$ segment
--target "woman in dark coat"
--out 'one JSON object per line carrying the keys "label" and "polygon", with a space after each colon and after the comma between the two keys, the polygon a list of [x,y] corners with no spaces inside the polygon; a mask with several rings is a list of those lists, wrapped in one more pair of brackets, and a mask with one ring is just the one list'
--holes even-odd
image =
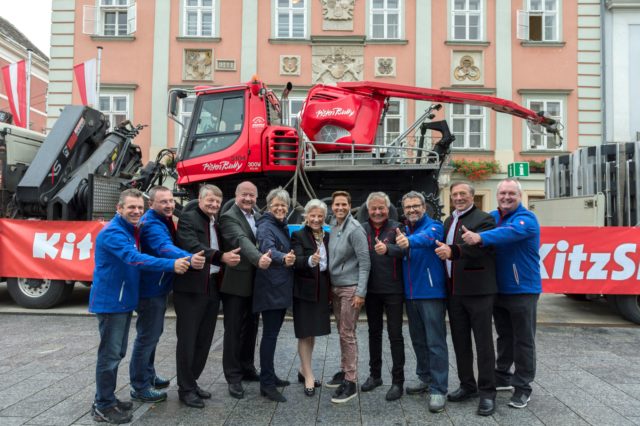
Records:
{"label": "woman in dark coat", "polygon": [[312,354],[316,336],[322,336],[330,333],[330,322],[328,305],[329,297],[328,256],[328,242],[329,236],[324,233],[323,227],[327,211],[326,203],[315,199],[308,202],[305,207],[305,224],[304,228],[292,234],[292,245],[295,255],[295,276],[293,305],[294,327],[295,335],[298,339],[298,350],[301,362],[301,370],[298,374],[298,380],[305,383],[304,393],[308,396],[314,396],[315,388],[320,386],[321,382],[315,379],[311,366]]}
{"label": "woman in dark coat", "polygon": [[257,221],[256,239],[261,252],[270,254],[272,261],[267,269],[257,269],[253,297],[253,311],[262,313],[263,331],[260,347],[260,390],[262,395],[277,402],[285,402],[286,398],[276,388],[290,383],[280,379],[276,376],[274,368],[274,357],[277,339],[287,308],[292,305],[293,282],[293,266],[296,259],[291,247],[286,218],[290,201],[288,192],[280,187],[269,192],[267,199],[268,212],[261,216]]}

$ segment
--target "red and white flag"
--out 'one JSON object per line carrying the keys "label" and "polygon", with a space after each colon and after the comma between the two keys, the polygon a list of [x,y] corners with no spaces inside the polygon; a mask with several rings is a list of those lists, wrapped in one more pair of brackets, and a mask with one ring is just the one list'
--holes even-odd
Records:
{"label": "red and white flag", "polygon": [[2,72],[5,90],[13,117],[15,125],[21,127],[26,128],[27,113],[26,106],[26,61],[23,60],[18,62],[2,67]]}
{"label": "red and white flag", "polygon": [[97,88],[96,82],[97,80],[97,60],[94,58],[74,66],[74,71],[78,85],[81,98],[83,105],[96,106]]}

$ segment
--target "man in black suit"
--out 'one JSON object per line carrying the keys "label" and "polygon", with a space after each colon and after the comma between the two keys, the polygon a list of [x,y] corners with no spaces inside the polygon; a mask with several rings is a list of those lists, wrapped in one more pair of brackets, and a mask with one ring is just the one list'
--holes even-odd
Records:
{"label": "man in black suit", "polygon": [[259,252],[256,242],[256,222],[257,216],[254,211],[258,193],[256,186],[250,182],[242,182],[236,187],[235,204],[221,216],[220,223],[224,250],[230,250],[239,246],[241,260],[237,265],[226,268],[220,290],[222,294],[225,330],[223,348],[223,368],[230,395],[235,398],[240,399],[244,397],[244,390],[241,380],[259,381],[259,376],[254,365],[254,358],[259,315],[252,313],[252,300],[255,272],[256,268],[267,269],[271,262],[270,254]]}
{"label": "man in black suit", "polygon": [[[445,261],[448,278],[448,311],[460,385],[458,389],[448,395],[448,400],[452,402],[464,401],[481,393],[477,414],[485,416],[491,415],[495,410],[496,385],[494,372],[495,356],[492,329],[492,317],[494,297],[497,291],[494,252],[490,249],[479,245],[473,246],[466,245],[462,238],[463,231],[470,230],[477,232],[495,228],[495,221],[492,216],[475,207],[474,202],[475,191],[472,185],[466,182],[453,182],[450,187],[451,200],[455,209],[444,224],[446,243],[437,242],[436,254]],[[473,368],[473,351],[471,339],[472,330],[477,351],[478,373],[478,380],[476,385]]]}
{"label": "man in black suit", "polygon": [[199,192],[198,207],[183,213],[179,221],[176,238],[178,246],[186,250],[204,251],[206,260],[205,267],[200,270],[191,270],[186,274],[177,278],[174,283],[174,305],[177,318],[176,324],[177,342],[176,354],[178,391],[180,400],[189,407],[204,408],[203,398],[211,398],[211,393],[198,387],[197,380],[205,367],[214,334],[220,301],[217,284],[222,265],[235,266],[240,262],[239,247],[226,252],[221,251],[221,238],[215,219],[222,201],[222,191],[214,185],[203,185]]}

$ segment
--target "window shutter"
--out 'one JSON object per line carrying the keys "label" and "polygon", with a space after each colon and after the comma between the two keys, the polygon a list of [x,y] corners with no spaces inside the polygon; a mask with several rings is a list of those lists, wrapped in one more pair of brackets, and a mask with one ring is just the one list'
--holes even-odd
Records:
{"label": "window shutter", "polygon": [[137,27],[136,4],[136,3],[137,2],[133,2],[130,6],[127,7],[127,35],[135,34]]}
{"label": "window shutter", "polygon": [[98,35],[98,8],[94,6],[90,5],[83,5],[83,34],[94,35]]}
{"label": "window shutter", "polygon": [[529,12],[524,10],[517,10],[517,39],[524,40],[529,40]]}

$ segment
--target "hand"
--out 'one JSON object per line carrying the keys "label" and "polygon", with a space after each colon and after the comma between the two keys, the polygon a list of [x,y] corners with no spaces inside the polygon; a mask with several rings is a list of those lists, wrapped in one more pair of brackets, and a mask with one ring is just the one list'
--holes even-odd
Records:
{"label": "hand", "polygon": [[462,232],[463,230],[462,238],[465,243],[469,245],[476,245],[482,243],[482,237],[477,233],[470,231],[463,225],[462,226]]}
{"label": "hand", "polygon": [[229,266],[235,266],[240,262],[241,258],[239,254],[239,253],[241,249],[240,247],[237,248],[232,250],[228,252],[223,253],[222,257],[221,258],[222,263],[224,263]]}
{"label": "hand", "polygon": [[383,255],[387,253],[387,246],[386,244],[382,242],[376,237],[375,240],[376,243],[374,247],[375,252],[379,255]]}
{"label": "hand", "polygon": [[183,274],[189,269],[190,263],[189,261],[190,257],[183,257],[185,258],[180,258],[175,260],[174,265],[174,272],[178,274]]}
{"label": "hand", "polygon": [[357,296],[354,296],[351,306],[355,308],[356,309],[360,309],[364,304],[365,300],[366,299],[362,297],[355,295]]}
{"label": "hand", "polygon": [[313,267],[315,267],[319,265],[320,261],[320,251],[318,248],[315,253],[311,256],[311,263]]}
{"label": "hand", "polygon": [[292,250],[284,256],[284,261],[285,265],[290,267],[291,266],[294,264],[296,256],[295,255],[293,250]]}
{"label": "hand", "polygon": [[204,255],[204,250],[199,251],[201,252],[196,253],[191,256],[191,266],[195,269],[199,270],[203,268],[206,262],[206,259]]}
{"label": "hand", "polygon": [[444,260],[451,259],[452,253],[451,248],[447,245],[437,240],[436,241],[437,248],[435,250],[436,255],[442,260]]}
{"label": "hand", "polygon": [[409,242],[408,238],[401,232],[400,228],[396,228],[396,243],[400,248],[405,249],[409,248],[410,243]]}
{"label": "hand", "polygon": [[258,265],[259,268],[264,269],[268,269],[272,261],[271,256],[271,250],[268,250],[268,252],[262,255],[259,260]]}

